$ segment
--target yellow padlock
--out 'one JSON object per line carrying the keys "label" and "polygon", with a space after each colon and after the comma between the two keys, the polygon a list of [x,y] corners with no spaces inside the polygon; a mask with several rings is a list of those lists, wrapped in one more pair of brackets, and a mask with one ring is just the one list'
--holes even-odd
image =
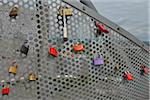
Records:
{"label": "yellow padlock", "polygon": [[9,69],[9,73],[16,74],[17,72],[18,65],[14,66],[10,66]]}
{"label": "yellow padlock", "polygon": [[36,79],[37,79],[35,74],[31,73],[30,75],[29,73],[29,81],[36,81]]}
{"label": "yellow padlock", "polygon": [[62,17],[65,12],[65,16],[72,16],[73,12],[73,9],[71,8],[64,8],[62,7],[59,11],[59,12]]}

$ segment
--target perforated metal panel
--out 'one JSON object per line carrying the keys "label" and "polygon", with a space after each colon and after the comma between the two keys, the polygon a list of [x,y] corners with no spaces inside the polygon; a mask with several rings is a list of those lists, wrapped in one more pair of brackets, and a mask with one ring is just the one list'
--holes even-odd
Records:
{"label": "perforated metal panel", "polygon": [[[10,87],[10,95],[6,96],[1,96],[0,100],[60,100],[149,100],[149,80],[148,75],[143,76],[139,73],[141,73],[141,65],[149,67],[149,53],[141,47],[127,38],[126,38],[116,31],[112,29],[109,25],[104,27],[110,32],[108,34],[101,32],[98,36],[94,35],[97,34],[95,23],[96,19],[93,18],[79,10],[60,0],[2,0],[0,3],[0,72],[0,80],[6,80],[5,85],[9,84],[6,82],[12,79],[16,80],[15,82],[11,82]],[[59,7],[71,7],[73,10],[73,16],[66,16],[68,36],[68,41],[64,42],[63,37],[63,29],[64,25],[63,18],[59,13]],[[19,66],[19,70],[16,76],[10,76],[7,70],[13,60],[16,60]],[[29,48],[29,52],[26,58],[21,58],[19,50],[25,40],[28,40]],[[16,20],[10,20],[9,15],[10,9],[15,5],[19,5],[20,11],[19,15]],[[93,58],[98,57],[96,56],[101,55],[104,59],[104,65],[94,66],[93,63]],[[130,71],[134,77],[134,81],[126,81],[122,78],[125,71]],[[35,72],[39,79],[35,82],[28,82],[27,77],[30,72]],[[73,52],[73,45],[79,43],[84,45],[85,50],[80,52]],[[58,57],[51,56],[48,52],[50,47],[55,47],[58,51]],[[115,72],[114,68],[119,65],[119,70]],[[26,78],[23,80],[19,79],[22,77]],[[98,21],[101,23],[101,20]]]}

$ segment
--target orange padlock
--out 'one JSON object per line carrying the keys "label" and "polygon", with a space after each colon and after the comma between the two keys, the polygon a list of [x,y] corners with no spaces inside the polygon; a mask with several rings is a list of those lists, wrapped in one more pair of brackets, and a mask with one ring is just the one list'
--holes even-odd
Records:
{"label": "orange padlock", "polygon": [[83,51],[84,50],[84,46],[81,44],[75,44],[73,47],[74,51],[77,51],[75,52],[79,51]]}

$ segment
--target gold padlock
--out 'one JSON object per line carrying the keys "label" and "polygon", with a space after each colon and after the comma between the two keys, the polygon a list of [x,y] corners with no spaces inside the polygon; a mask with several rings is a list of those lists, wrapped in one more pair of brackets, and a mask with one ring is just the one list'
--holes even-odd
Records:
{"label": "gold padlock", "polygon": [[116,64],[116,66],[114,68],[115,71],[118,71],[120,67],[119,64]]}
{"label": "gold padlock", "polygon": [[13,18],[17,18],[15,17],[18,16],[19,11],[19,7],[18,6],[14,6],[11,10],[9,16]]}
{"label": "gold padlock", "polygon": [[35,74],[31,73],[30,75],[29,73],[29,81],[36,81],[36,79],[37,79]]}
{"label": "gold padlock", "polygon": [[60,8],[59,13],[62,17],[65,12],[65,16],[72,16],[73,12],[73,9],[71,8],[62,8],[64,7]]}
{"label": "gold padlock", "polygon": [[109,64],[109,58],[108,57],[103,61],[107,64]]}
{"label": "gold padlock", "polygon": [[10,66],[9,69],[9,73],[16,74],[17,72],[18,65],[14,66]]}

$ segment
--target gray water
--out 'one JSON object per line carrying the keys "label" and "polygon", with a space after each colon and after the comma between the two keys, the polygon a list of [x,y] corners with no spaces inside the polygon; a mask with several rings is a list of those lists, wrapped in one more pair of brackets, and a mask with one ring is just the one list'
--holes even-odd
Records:
{"label": "gray water", "polygon": [[149,2],[150,0],[91,0],[100,14],[106,17],[117,24],[125,29],[142,41],[150,41],[150,33],[149,28],[150,30],[149,21],[149,12],[150,6],[148,6],[150,2]]}

